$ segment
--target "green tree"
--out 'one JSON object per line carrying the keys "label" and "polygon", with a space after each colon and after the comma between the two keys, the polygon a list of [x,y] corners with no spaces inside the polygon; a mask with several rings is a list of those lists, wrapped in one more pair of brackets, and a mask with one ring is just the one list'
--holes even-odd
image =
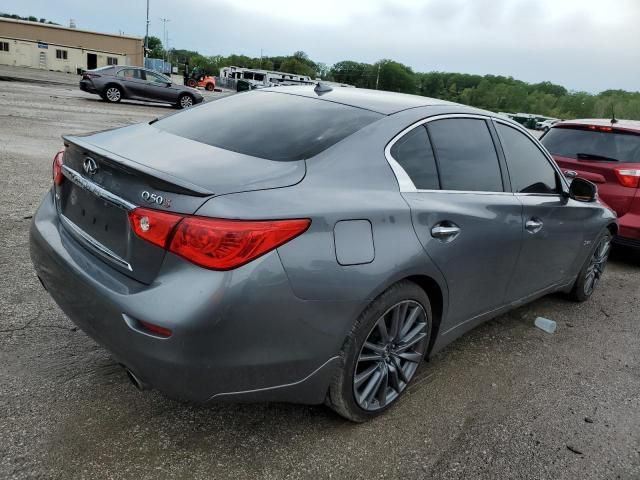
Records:
{"label": "green tree", "polygon": [[163,58],[165,53],[161,40],[157,37],[153,36],[148,36],[148,47],[149,51],[148,56],[151,58]]}

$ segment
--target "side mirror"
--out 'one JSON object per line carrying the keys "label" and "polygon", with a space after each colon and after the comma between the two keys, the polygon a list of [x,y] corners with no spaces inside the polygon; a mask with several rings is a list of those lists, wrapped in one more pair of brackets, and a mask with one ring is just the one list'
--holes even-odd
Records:
{"label": "side mirror", "polygon": [[573,179],[569,188],[569,195],[572,199],[583,202],[591,202],[595,201],[597,194],[597,186],[591,182],[579,177]]}
{"label": "side mirror", "polygon": [[167,87],[171,87],[172,86],[172,82],[167,82],[166,85]]}

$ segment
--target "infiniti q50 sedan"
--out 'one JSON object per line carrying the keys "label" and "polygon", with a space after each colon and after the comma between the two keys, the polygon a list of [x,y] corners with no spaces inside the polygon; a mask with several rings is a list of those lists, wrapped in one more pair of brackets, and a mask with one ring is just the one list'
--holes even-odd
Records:
{"label": "infiniti q50 sedan", "polygon": [[195,401],[281,401],[327,405],[352,421],[365,421],[393,405],[406,389],[424,359],[481,322],[551,292],[564,292],[580,302],[590,298],[607,262],[610,240],[618,229],[614,213],[598,201],[595,185],[578,178],[569,186],[546,150],[521,127],[492,113],[429,98],[358,89],[296,86],[246,92],[146,123],[88,135],[63,137],[66,149],[54,156],[52,185],[34,217],[30,235],[31,257],[39,279],[64,312],[83,330],[112,353],[138,388],[154,387],[170,396]]}

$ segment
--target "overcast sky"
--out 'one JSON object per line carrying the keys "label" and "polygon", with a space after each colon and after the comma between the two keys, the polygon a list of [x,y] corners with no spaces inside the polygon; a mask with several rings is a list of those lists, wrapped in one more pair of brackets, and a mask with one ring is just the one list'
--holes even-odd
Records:
{"label": "overcast sky", "polygon": [[[150,0],[150,34],[163,38],[161,17],[169,18],[170,46],[195,50],[207,55],[236,53],[259,57],[261,48],[265,55],[284,55],[302,49],[315,61],[331,64],[344,59],[373,63],[382,58],[394,59],[410,66],[417,71],[450,71],[468,73],[505,75],[532,82],[548,80],[563,85],[572,90],[599,91],[612,88],[640,91],[640,0],[258,0]],[[75,19],[78,28],[144,36],[146,0],[117,0],[99,1],[77,0],[2,0],[0,10],[25,16],[32,15],[67,25],[70,18]]]}

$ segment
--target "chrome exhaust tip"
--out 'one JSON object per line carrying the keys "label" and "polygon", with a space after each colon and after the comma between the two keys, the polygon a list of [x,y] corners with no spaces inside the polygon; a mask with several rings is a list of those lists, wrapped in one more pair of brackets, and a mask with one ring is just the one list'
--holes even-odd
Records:
{"label": "chrome exhaust tip", "polygon": [[131,382],[135,387],[137,389],[140,391],[150,390],[150,386],[146,383],[144,382],[138,377],[129,369],[125,367],[125,371],[127,375],[127,376]]}

